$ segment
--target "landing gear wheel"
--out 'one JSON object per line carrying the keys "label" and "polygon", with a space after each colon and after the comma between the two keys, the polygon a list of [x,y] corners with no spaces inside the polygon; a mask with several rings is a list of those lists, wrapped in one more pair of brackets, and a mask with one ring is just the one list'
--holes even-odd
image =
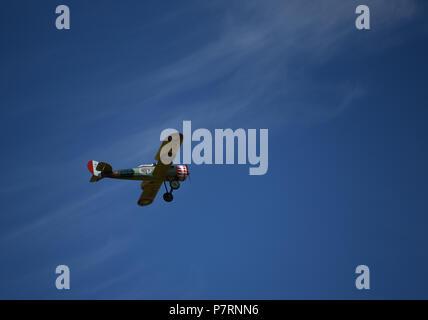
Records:
{"label": "landing gear wheel", "polygon": [[164,193],[163,197],[166,202],[171,202],[173,200],[173,196],[172,193],[167,192],[165,193]]}
{"label": "landing gear wheel", "polygon": [[176,190],[180,187],[180,185],[179,181],[175,180],[171,181],[170,180],[170,185],[171,189]]}

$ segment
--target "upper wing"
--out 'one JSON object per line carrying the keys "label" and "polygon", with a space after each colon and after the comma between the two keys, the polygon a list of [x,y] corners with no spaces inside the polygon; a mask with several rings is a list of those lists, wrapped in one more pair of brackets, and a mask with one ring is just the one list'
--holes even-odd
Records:
{"label": "upper wing", "polygon": [[[171,165],[177,153],[178,152],[183,141],[183,135],[180,133],[174,133],[170,135],[163,141],[163,142],[156,155],[154,159],[158,161],[158,165],[160,164]],[[168,146],[166,145],[169,144]]]}
{"label": "upper wing", "polygon": [[[138,201],[138,205],[145,206],[151,204],[155,198],[159,189],[161,186],[177,153],[183,141],[183,135],[180,133],[176,133],[171,135],[166,139],[164,140],[154,159],[158,161],[155,168],[153,172],[153,176],[158,179],[152,180],[143,181],[141,185],[143,192]],[[169,143],[168,147],[166,145]]]}
{"label": "upper wing", "polygon": [[164,140],[154,159],[158,161],[155,168],[153,172],[153,176],[162,180],[164,179],[183,141],[183,135],[180,133],[174,133],[169,136]]}
{"label": "upper wing", "polygon": [[143,181],[141,185],[141,187],[143,190],[143,192],[138,201],[139,206],[145,206],[151,204],[155,198],[157,194],[159,189],[163,182],[162,180],[151,180],[147,181]]}

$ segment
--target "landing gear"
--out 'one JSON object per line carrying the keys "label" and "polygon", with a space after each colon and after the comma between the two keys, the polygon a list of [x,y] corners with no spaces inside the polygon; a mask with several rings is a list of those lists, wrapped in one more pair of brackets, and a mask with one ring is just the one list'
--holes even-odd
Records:
{"label": "landing gear", "polygon": [[166,202],[171,202],[173,200],[173,196],[171,192],[168,192],[164,193],[163,197]]}
{"label": "landing gear", "polygon": [[[179,184],[176,180],[177,184],[172,183],[175,181],[170,181],[170,185],[171,189],[172,190],[168,191],[165,181],[164,184],[166,192],[167,193],[164,193],[163,197],[166,202],[171,202],[173,199],[172,191],[179,188]],[[178,187],[177,185],[178,183]]]}
{"label": "landing gear", "polygon": [[170,186],[172,190],[176,190],[179,189],[180,185],[179,181],[175,180],[171,180],[173,181],[170,181]]}

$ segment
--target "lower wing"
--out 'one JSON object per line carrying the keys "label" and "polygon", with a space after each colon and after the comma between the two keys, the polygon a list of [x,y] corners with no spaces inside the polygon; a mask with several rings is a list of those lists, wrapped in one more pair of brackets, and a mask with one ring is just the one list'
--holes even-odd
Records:
{"label": "lower wing", "polygon": [[141,187],[143,190],[143,192],[138,201],[139,206],[146,206],[152,203],[156,196],[163,182],[160,180],[151,180],[149,181],[143,181],[141,185]]}

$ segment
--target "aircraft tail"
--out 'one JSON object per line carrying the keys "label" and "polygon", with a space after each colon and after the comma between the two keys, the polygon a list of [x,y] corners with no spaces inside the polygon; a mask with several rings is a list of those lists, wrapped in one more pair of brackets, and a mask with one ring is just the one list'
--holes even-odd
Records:
{"label": "aircraft tail", "polygon": [[95,182],[100,180],[103,179],[102,173],[112,172],[112,168],[110,164],[103,162],[98,162],[94,160],[92,160],[87,163],[88,170],[92,173],[92,178],[91,176],[90,182]]}

